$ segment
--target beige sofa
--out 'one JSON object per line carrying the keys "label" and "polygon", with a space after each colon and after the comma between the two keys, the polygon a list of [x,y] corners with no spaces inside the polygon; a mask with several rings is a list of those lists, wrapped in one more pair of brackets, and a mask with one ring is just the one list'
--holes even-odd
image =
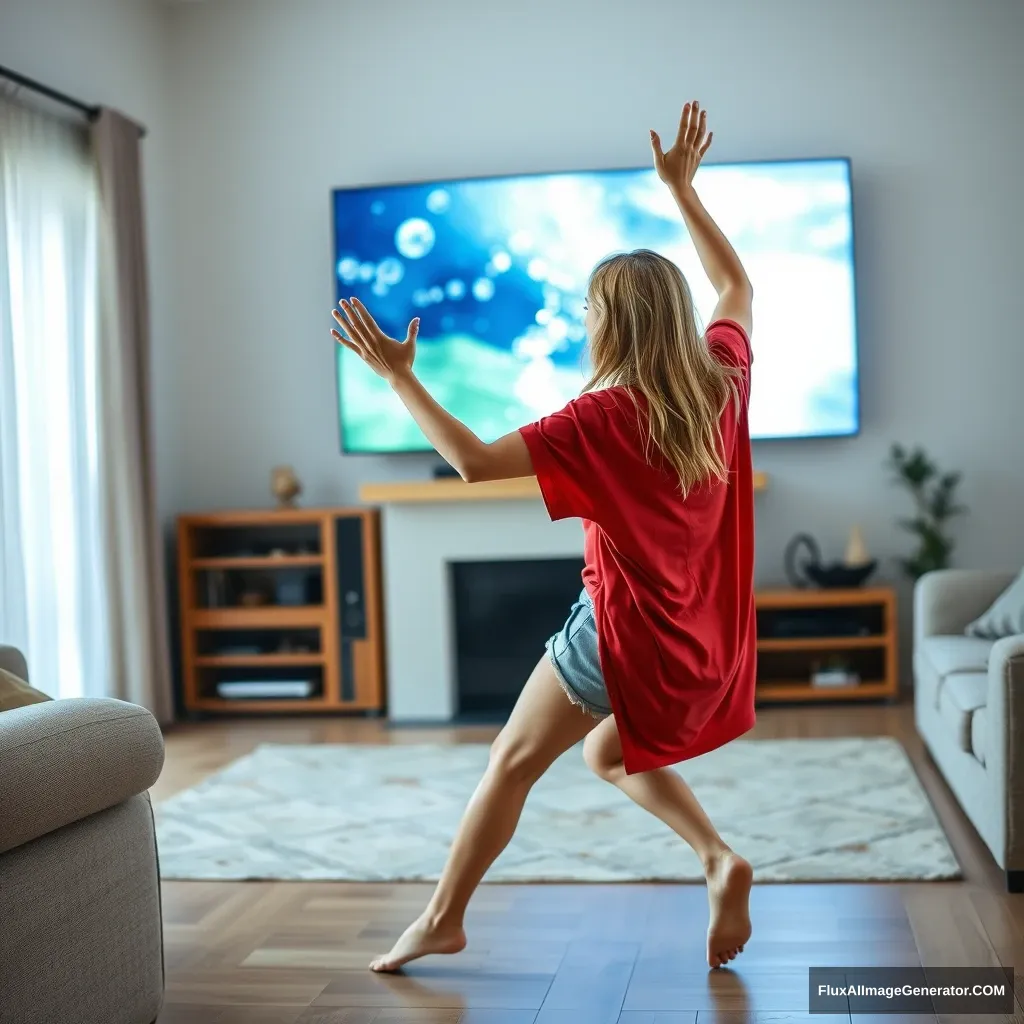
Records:
{"label": "beige sofa", "polygon": [[983,613],[1011,582],[1015,574],[972,570],[946,570],[922,576],[915,589],[914,642],[915,715],[918,731],[959,802],[1005,874],[1010,892],[1024,891],[1024,634],[992,641],[964,636],[964,628]]}
{"label": "beige sofa", "polygon": [[[49,701],[0,713],[0,1021],[16,1024],[152,1024],[160,1011],[163,989],[163,957],[159,882],[153,818],[147,790],[159,776],[163,761],[163,741],[158,725],[146,709],[117,700],[83,698]],[[0,647],[0,667],[27,679],[26,663],[14,649]]]}

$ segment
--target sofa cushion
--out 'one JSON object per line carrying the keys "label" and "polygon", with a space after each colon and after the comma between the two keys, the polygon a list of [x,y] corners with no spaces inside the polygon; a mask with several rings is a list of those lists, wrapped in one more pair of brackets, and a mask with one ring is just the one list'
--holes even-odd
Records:
{"label": "sofa cushion", "polygon": [[975,757],[982,765],[986,764],[988,740],[988,714],[987,705],[976,709],[971,718],[971,749]]}
{"label": "sofa cushion", "polygon": [[946,721],[954,735],[959,746],[965,753],[972,753],[971,720],[977,709],[984,707],[987,699],[987,689],[988,679],[986,671],[977,673],[959,673],[948,676],[944,681],[939,697],[939,711],[942,718]]}
{"label": "sofa cushion", "polygon": [[1011,584],[984,613],[965,627],[965,633],[969,636],[994,640],[1019,634],[1024,634],[1024,569]]}
{"label": "sofa cushion", "polygon": [[51,700],[49,696],[31,687],[23,679],[0,667],[0,712]]}

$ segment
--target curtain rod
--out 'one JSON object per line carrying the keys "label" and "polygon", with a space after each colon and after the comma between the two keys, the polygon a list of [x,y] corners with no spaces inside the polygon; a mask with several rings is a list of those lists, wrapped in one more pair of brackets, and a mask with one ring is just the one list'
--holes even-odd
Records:
{"label": "curtain rod", "polygon": [[95,120],[102,110],[99,106],[87,104],[70,96],[1,65],[0,66],[0,77],[7,79],[21,86],[38,93],[56,102],[74,109],[83,114],[90,120]]}

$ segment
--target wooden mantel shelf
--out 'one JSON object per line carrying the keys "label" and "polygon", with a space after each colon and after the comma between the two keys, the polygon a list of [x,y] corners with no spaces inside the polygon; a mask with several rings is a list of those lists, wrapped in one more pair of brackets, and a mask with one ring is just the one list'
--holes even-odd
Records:
{"label": "wooden mantel shelf", "polygon": [[[540,491],[535,476],[468,484],[458,478],[446,478],[418,481],[363,484],[359,493],[361,501],[368,504],[446,502],[492,500],[527,500],[540,498]],[[767,475],[763,473],[754,473],[754,491],[763,491],[767,486]]]}

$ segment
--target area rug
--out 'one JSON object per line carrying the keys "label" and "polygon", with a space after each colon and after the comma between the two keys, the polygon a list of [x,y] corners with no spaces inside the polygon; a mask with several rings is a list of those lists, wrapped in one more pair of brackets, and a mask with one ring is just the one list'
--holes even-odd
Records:
{"label": "area rug", "polygon": [[[162,876],[171,879],[235,879],[386,881],[437,880],[459,818],[488,760],[487,745],[395,745],[265,745],[194,787],[163,802],[156,810]],[[752,861],[758,881],[923,880],[959,878],[958,864],[903,748],[893,739],[739,740],[679,767],[727,842]],[[668,828],[586,770],[578,747],[560,758],[532,791],[513,841],[486,876],[489,882],[569,882],[686,881],[702,879],[698,858]]]}

